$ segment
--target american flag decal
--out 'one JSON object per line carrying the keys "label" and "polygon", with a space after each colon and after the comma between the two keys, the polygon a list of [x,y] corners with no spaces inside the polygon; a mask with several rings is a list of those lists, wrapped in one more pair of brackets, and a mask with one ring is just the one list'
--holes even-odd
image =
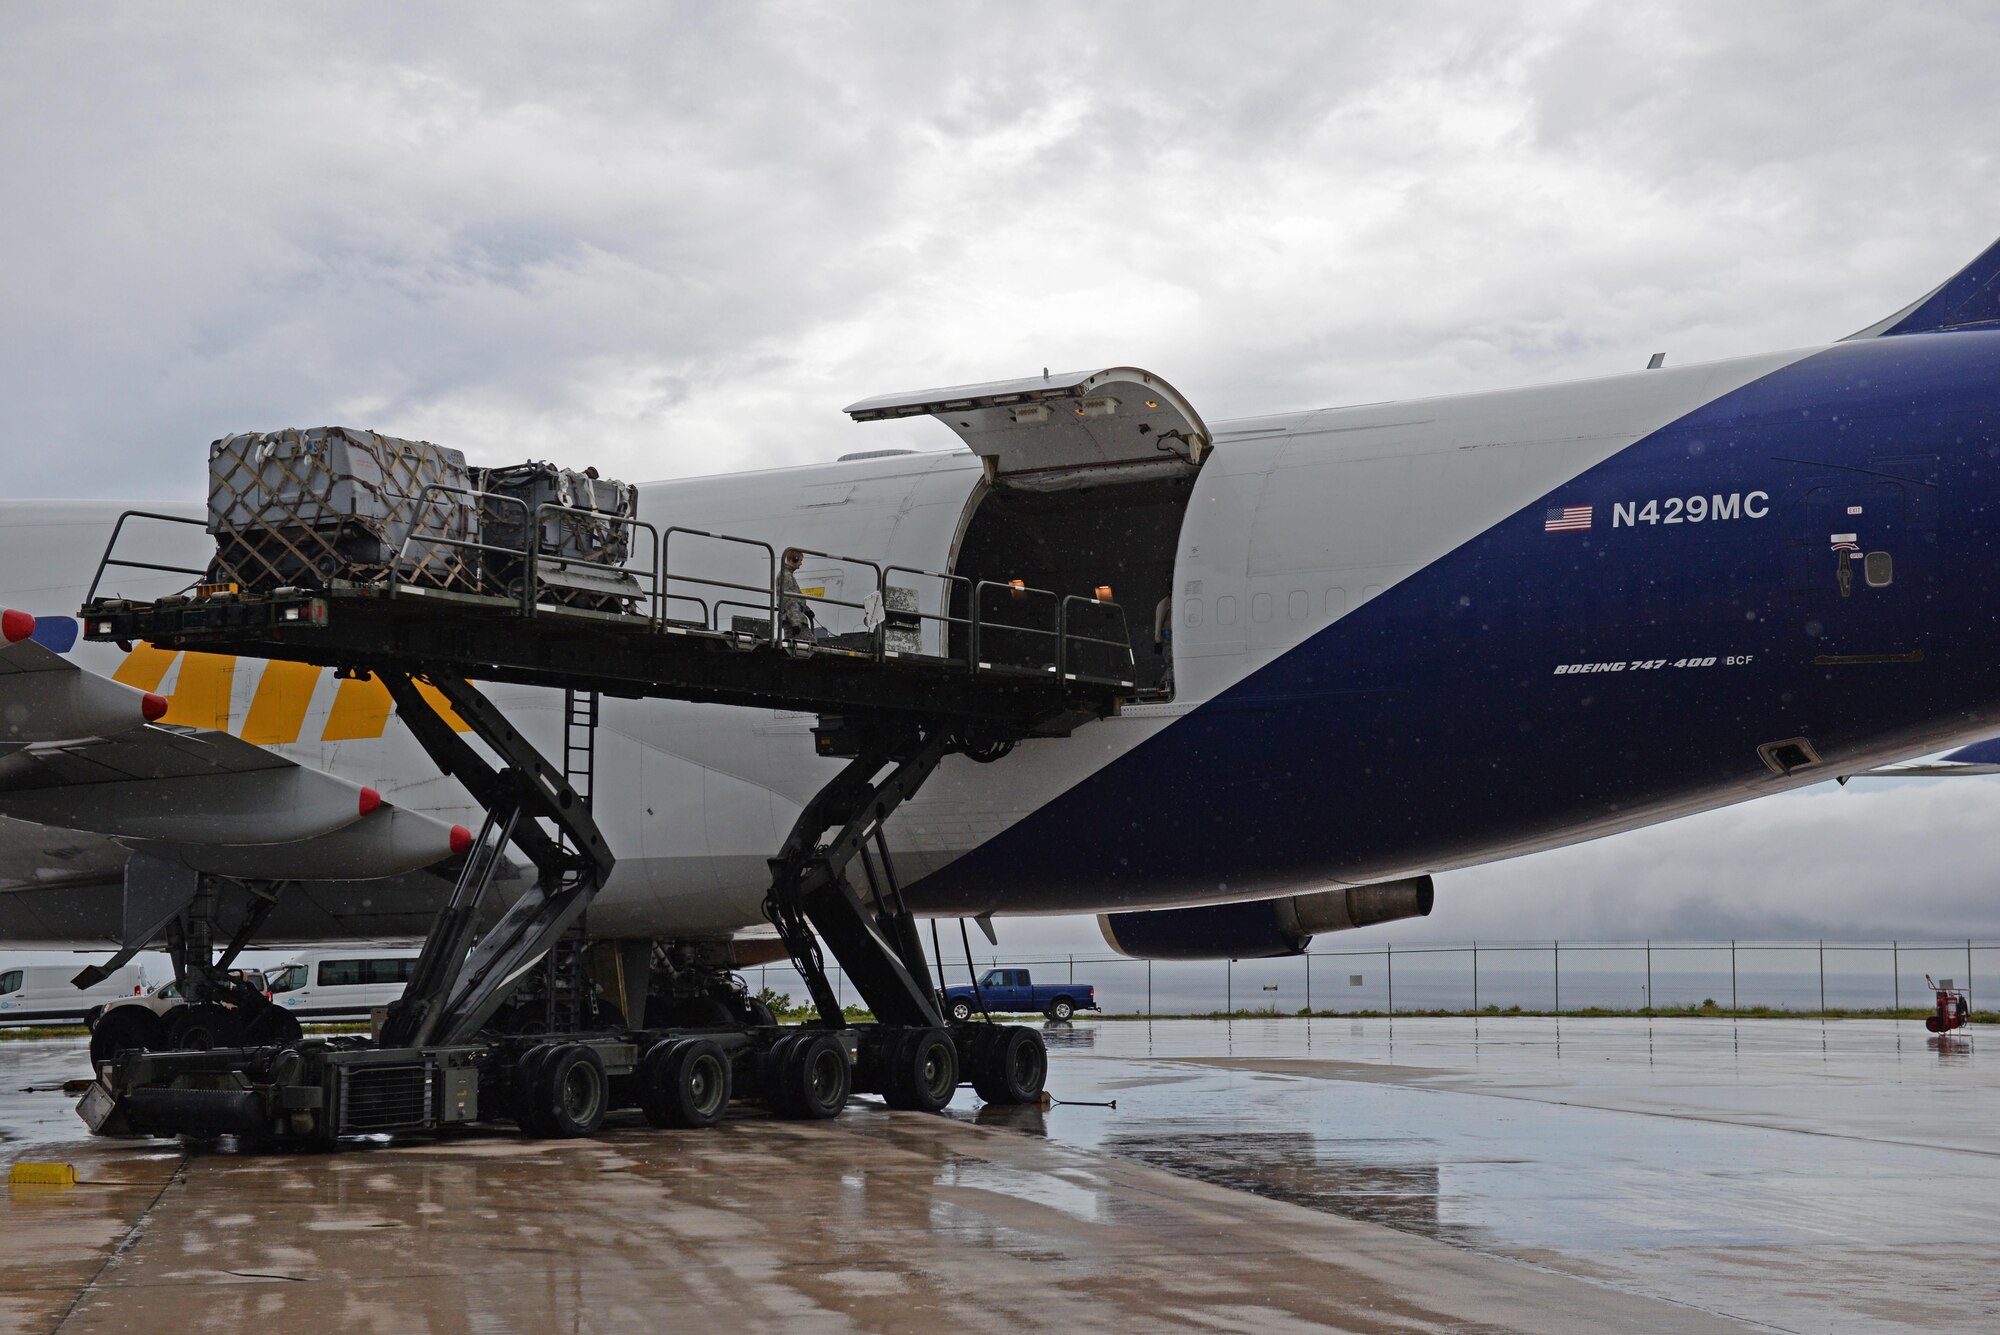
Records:
{"label": "american flag decal", "polygon": [[1545,532],[1587,530],[1591,528],[1593,507],[1589,504],[1579,506],[1551,507],[1545,511]]}

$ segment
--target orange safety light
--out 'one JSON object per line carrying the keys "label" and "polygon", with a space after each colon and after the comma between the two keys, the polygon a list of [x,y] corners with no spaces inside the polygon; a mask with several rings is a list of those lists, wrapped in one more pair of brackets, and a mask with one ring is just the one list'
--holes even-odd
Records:
{"label": "orange safety light", "polygon": [[1113,601],[1113,591],[1111,586],[1107,585],[1096,586],[1095,595],[1097,601],[1107,603]]}
{"label": "orange safety light", "polygon": [[1012,596],[1016,599],[1025,599],[1026,587],[1024,580],[1018,578],[1009,581],[1008,585],[1013,592]]}

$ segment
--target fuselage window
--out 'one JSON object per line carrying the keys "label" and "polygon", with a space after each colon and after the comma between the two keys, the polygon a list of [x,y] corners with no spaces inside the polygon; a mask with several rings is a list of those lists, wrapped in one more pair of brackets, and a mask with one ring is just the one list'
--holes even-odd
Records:
{"label": "fuselage window", "polygon": [[1329,619],[1336,619],[1345,613],[1346,606],[1346,596],[1343,588],[1329,587],[1326,591],[1326,613]]}
{"label": "fuselage window", "polygon": [[1287,607],[1288,617],[1294,621],[1305,621],[1310,616],[1310,597],[1305,590],[1295,590],[1288,594]]}
{"label": "fuselage window", "polygon": [[1236,618],[1236,599],[1230,595],[1223,595],[1218,597],[1217,604],[1217,620],[1219,625],[1234,625]]}
{"label": "fuselage window", "polygon": [[1893,582],[1893,557],[1885,551],[1868,552],[1864,559],[1864,575],[1868,587],[1875,588],[1887,587]]}
{"label": "fuselage window", "polygon": [[1272,616],[1273,602],[1271,594],[1264,592],[1260,592],[1253,597],[1252,614],[1254,621],[1260,623],[1268,622]]}

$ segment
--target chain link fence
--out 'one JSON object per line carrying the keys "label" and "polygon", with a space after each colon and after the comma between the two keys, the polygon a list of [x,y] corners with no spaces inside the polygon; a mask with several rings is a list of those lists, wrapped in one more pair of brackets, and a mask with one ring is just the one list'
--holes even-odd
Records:
{"label": "chain link fence", "polygon": [[[1976,982],[2000,965],[2000,943],[1975,941],[1825,941],[1626,942],[1562,941],[1394,945],[1317,950],[1289,958],[1229,961],[1142,961],[1109,954],[974,954],[970,973],[963,954],[944,953],[944,983],[961,986],[991,967],[1028,968],[1036,983],[1092,985],[1103,1013],[1148,1016],[1225,1014],[1488,1012],[1776,1011],[1798,1013],[1928,1011],[1935,1003],[1926,976],[1967,990],[1974,1009],[1980,1008]],[[790,965],[776,964],[742,971],[752,989],[767,988],[803,1001],[807,990]],[[853,987],[836,967],[833,980],[845,1004],[860,1004]]]}

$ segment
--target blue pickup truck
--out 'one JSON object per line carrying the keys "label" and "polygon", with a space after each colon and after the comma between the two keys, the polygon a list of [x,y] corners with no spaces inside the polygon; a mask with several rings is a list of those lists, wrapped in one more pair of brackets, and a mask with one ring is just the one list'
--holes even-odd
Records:
{"label": "blue pickup truck", "polygon": [[1053,1020],[1068,1021],[1077,1010],[1099,1010],[1093,986],[1085,984],[1038,985],[1031,981],[1029,970],[1022,968],[992,968],[981,976],[976,995],[974,987],[962,985],[945,988],[947,1010],[954,1021],[965,1021],[978,1012],[982,998],[986,1009],[995,1012],[1020,1012],[1041,1011]]}

